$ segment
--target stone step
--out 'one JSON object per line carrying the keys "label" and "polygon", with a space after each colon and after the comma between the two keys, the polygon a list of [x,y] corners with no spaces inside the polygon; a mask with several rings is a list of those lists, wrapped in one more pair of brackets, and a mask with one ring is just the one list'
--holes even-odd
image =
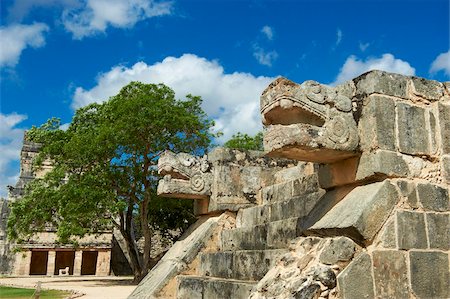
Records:
{"label": "stone step", "polygon": [[269,204],[242,209],[238,211],[236,224],[237,228],[248,227],[267,224],[267,223],[295,217],[303,217],[309,214],[309,213],[321,198],[324,192],[319,191],[293,197],[282,201],[273,202]]}
{"label": "stone step", "polygon": [[290,241],[301,235],[301,228],[304,221],[305,217],[295,217],[281,220],[268,223],[267,228],[267,248],[288,248]]}
{"label": "stone step", "polygon": [[258,226],[235,228],[236,229],[226,230],[222,231],[220,239],[222,251],[251,250],[262,250],[267,249],[267,229],[266,225],[258,225]]}
{"label": "stone step", "polygon": [[293,180],[277,184],[271,185],[266,187],[261,190],[263,204],[267,204],[275,202],[288,200],[294,197],[302,196],[310,193],[319,192],[320,188],[317,174],[312,174]]}
{"label": "stone step", "polygon": [[283,254],[287,253],[288,249],[277,249],[273,250],[245,250],[221,252],[202,254],[201,256],[200,269],[199,273],[203,276],[207,276],[230,279],[249,280],[257,281],[261,279]]}
{"label": "stone step", "polygon": [[193,276],[185,276],[181,275],[177,277],[178,286],[177,291],[177,299],[246,299],[250,294],[252,289],[256,283],[255,281],[248,281],[225,279],[207,277]]}
{"label": "stone step", "polygon": [[270,221],[270,205],[261,205],[239,210],[236,217],[236,228],[245,227],[250,227],[260,225],[264,225]]}

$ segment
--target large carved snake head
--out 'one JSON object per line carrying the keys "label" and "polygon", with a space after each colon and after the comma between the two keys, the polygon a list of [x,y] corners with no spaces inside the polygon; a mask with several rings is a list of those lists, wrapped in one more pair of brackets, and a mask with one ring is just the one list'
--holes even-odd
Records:
{"label": "large carved snake head", "polygon": [[161,196],[179,198],[200,199],[209,197],[210,193],[211,178],[210,167],[206,156],[202,157],[199,157],[185,153],[180,153],[176,154],[170,151],[165,151],[160,157],[158,163],[158,173],[165,177],[159,181],[157,192]]}
{"label": "large carved snake head", "polygon": [[343,159],[353,156],[358,146],[359,140],[357,126],[352,114],[352,102],[344,88],[340,87],[332,88],[313,81],[306,81],[300,85],[284,78],[278,78],[265,89],[261,97],[261,109],[262,121],[266,128],[264,136],[264,147],[270,156],[325,163]]}

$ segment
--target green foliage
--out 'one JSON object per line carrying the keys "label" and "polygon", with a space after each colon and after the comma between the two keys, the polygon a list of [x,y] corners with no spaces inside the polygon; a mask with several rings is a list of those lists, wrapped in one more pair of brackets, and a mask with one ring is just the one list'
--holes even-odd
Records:
{"label": "green foliage", "polygon": [[251,150],[257,150],[262,151],[264,150],[263,145],[263,133],[261,132],[257,133],[256,135],[252,137],[247,134],[243,134],[239,132],[238,133],[233,135],[229,141],[225,142],[224,147],[236,149]]}
{"label": "green foliage", "polygon": [[35,180],[29,185],[23,198],[12,205],[12,211],[8,221],[9,236],[16,239],[25,238],[51,224],[56,229],[61,242],[68,242],[71,236],[80,236],[110,228],[112,222],[119,228],[126,239],[134,235],[132,222],[139,222],[143,236],[154,228],[165,231],[178,227],[183,228],[192,221],[192,203],[189,204],[161,199],[156,196],[158,178],[156,165],[160,154],[167,149],[177,152],[188,152],[195,153],[204,152],[214,136],[210,130],[214,124],[201,109],[201,97],[188,95],[184,101],[176,101],[174,91],[162,84],[157,85],[133,82],[121,89],[118,94],[102,104],[91,104],[77,110],[66,132],[60,129],[60,121],[54,117],[38,128],[34,126],[27,134],[28,140],[42,144],[39,156],[36,160],[37,168],[46,160],[50,160],[55,167],[44,178]]}

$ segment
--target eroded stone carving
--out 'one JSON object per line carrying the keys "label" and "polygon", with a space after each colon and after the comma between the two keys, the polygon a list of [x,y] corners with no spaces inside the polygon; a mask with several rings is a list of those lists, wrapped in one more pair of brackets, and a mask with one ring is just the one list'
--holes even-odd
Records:
{"label": "eroded stone carving", "polygon": [[352,111],[352,102],[347,93],[338,88],[329,87],[314,81],[307,81],[300,85],[283,78],[278,78],[264,91],[261,97],[261,112],[263,122],[267,127],[264,137],[265,148],[270,150],[271,156],[282,156],[296,159],[301,155],[307,155],[310,161],[332,161],[352,156],[356,150],[359,142],[357,127]]}
{"label": "eroded stone carving", "polygon": [[210,166],[206,156],[200,157],[195,156],[185,153],[180,153],[176,154],[170,151],[166,151],[161,156],[158,162],[158,173],[165,176],[158,186],[158,194],[163,195],[169,195],[174,197],[195,199],[208,198],[211,193],[211,186],[212,174],[210,171]]}

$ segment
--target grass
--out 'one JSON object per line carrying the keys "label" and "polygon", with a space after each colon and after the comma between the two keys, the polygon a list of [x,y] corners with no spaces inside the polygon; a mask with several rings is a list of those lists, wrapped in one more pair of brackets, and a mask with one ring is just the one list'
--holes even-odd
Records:
{"label": "grass", "polygon": [[[35,291],[35,289],[20,288],[0,286],[0,298],[5,299],[31,299]],[[62,299],[67,297],[71,294],[66,291],[54,290],[41,290],[40,299]]]}

